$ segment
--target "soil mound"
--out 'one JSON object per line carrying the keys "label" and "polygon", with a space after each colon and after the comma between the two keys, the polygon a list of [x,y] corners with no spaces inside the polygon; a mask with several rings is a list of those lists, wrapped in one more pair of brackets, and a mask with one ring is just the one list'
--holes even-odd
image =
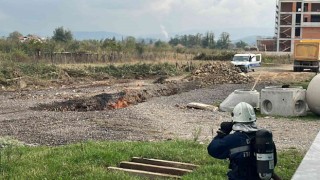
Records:
{"label": "soil mound", "polygon": [[208,63],[203,65],[199,68],[193,71],[191,76],[187,79],[190,81],[200,81],[202,85],[207,85],[222,84],[226,83],[239,84],[244,84],[255,81],[254,80],[254,78],[244,73],[242,73],[240,69],[236,67],[231,63],[230,62],[214,61],[216,62]]}

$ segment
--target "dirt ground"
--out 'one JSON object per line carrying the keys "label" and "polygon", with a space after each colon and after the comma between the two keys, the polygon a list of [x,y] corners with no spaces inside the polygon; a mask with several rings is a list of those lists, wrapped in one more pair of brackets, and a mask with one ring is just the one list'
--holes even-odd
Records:
{"label": "dirt ground", "polygon": [[[225,112],[200,110],[187,108],[186,105],[191,102],[197,102],[209,104],[217,104],[221,102],[236,89],[250,89],[254,86],[254,82],[246,84],[221,84],[208,87],[200,87],[198,82],[185,81],[183,76],[165,79],[165,83],[154,83],[156,79],[138,80],[104,81],[86,82],[74,85],[64,85],[41,90],[0,91],[1,108],[0,113],[0,136],[10,136],[27,144],[38,145],[60,145],[89,140],[116,140],[139,141],[151,141],[181,139],[196,139],[204,143],[209,142],[222,121],[230,120],[230,114]],[[310,121],[300,119],[265,117],[257,120],[258,126],[269,129],[273,132],[276,144],[279,149],[296,148],[302,150],[307,150],[320,129],[320,120]],[[259,80],[255,88],[259,90],[268,85],[279,85],[310,80],[315,74],[311,72],[292,72],[290,64],[285,66],[263,67],[247,74]]]}

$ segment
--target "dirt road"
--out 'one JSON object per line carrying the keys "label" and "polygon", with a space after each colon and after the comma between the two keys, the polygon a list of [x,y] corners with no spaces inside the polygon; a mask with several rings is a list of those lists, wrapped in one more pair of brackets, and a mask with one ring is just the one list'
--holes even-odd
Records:
{"label": "dirt road", "polygon": [[[0,92],[1,107],[0,114],[0,136],[11,136],[27,144],[44,145],[59,145],[90,140],[135,140],[151,141],[177,139],[196,139],[207,144],[212,137],[222,121],[230,120],[230,113],[205,111],[185,108],[189,102],[199,102],[209,104],[217,104],[222,101],[232,92],[236,89],[250,89],[254,84],[225,84],[204,88],[198,88],[197,84],[188,82],[178,83],[153,84],[153,79],[147,80],[130,80],[115,84],[110,82],[92,82],[81,85],[65,86],[43,90],[34,90],[15,92]],[[308,149],[320,128],[320,121],[306,121],[299,118],[295,119],[266,117],[258,119],[258,125],[273,131],[275,141],[279,149],[294,148],[304,150]],[[262,68],[248,74],[256,78],[260,76],[260,81],[256,87],[257,91],[267,85],[275,85],[297,81],[304,81],[310,79],[314,74],[310,72],[293,73],[287,65],[282,67]],[[130,104],[127,108],[117,109],[110,109],[105,106],[93,106],[92,104],[103,103],[106,98],[110,98],[124,92],[130,92],[136,103]]]}
{"label": "dirt road", "polygon": [[283,84],[287,83],[287,84],[299,82],[308,81],[314,77],[315,73],[306,70],[302,72],[293,72],[293,68],[292,65],[273,65],[269,67],[265,67],[257,68],[255,72],[251,72],[250,74],[256,78],[260,76],[260,78],[263,82],[267,82],[275,84]]}

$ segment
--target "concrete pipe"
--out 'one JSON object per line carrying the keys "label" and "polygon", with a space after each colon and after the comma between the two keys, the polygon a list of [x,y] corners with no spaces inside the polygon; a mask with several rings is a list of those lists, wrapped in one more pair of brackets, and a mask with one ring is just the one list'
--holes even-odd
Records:
{"label": "concrete pipe", "polygon": [[261,104],[260,108],[261,114],[268,115],[289,116],[302,116],[306,115],[307,105],[305,98],[306,100],[306,90],[301,88],[266,88],[261,90],[261,99],[260,97]]}
{"label": "concrete pipe", "polygon": [[232,93],[220,104],[219,109],[222,111],[228,112],[232,112],[233,108],[239,103],[241,102],[245,102],[251,105],[255,108],[259,108],[259,104],[260,104],[259,100],[260,96],[260,93],[255,90],[237,89],[239,90],[236,90]]}
{"label": "concrete pipe", "polygon": [[320,95],[319,97],[320,89],[320,74],[318,74],[312,79],[308,86],[306,94],[306,100],[310,110],[314,113],[318,115],[320,115]]}

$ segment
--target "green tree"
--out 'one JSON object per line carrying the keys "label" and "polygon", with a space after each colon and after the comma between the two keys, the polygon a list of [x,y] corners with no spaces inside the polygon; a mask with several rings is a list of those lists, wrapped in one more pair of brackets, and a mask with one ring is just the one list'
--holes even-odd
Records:
{"label": "green tree", "polygon": [[109,39],[110,38],[106,38],[103,42],[102,44],[102,48],[113,51],[117,51],[118,49],[118,44],[115,38]]}
{"label": "green tree", "polygon": [[52,64],[54,63],[54,59],[53,56],[55,52],[58,49],[56,41],[52,40],[48,40],[48,42],[47,40],[45,44],[44,42],[44,48],[43,46],[44,53],[48,54],[50,57],[51,62]]}
{"label": "green tree", "polygon": [[54,30],[52,39],[58,42],[63,42],[65,43],[71,41],[73,38],[73,36],[70,30],[66,30],[62,27],[59,27]]}
{"label": "green tree", "polygon": [[235,44],[237,48],[239,48],[243,49],[247,46],[249,45],[245,42],[241,40],[239,42],[235,42],[237,43]]}
{"label": "green tree", "polygon": [[155,45],[156,48],[161,49],[167,49],[169,47],[168,43],[164,42],[160,40],[159,40],[157,41],[156,41],[154,45]]}
{"label": "green tree", "polygon": [[68,47],[68,48],[71,52],[75,52],[79,51],[81,43],[79,41],[73,40],[72,43],[71,41]]}
{"label": "green tree", "polygon": [[220,49],[228,49],[231,42],[229,33],[225,32],[222,32],[218,41],[217,42],[217,47]]}
{"label": "green tree", "polygon": [[15,31],[11,33],[10,33],[7,39],[10,41],[13,41],[18,42],[20,37],[24,36],[20,33],[21,32]]}
{"label": "green tree", "polygon": [[83,52],[89,52],[94,53],[92,52],[97,52],[99,51],[101,46],[99,41],[97,40],[83,40],[83,42],[82,40],[80,44],[80,48],[79,50]]}
{"label": "green tree", "polygon": [[169,43],[169,44],[173,46],[177,46],[180,42],[180,38],[177,34],[174,38],[170,38]]}
{"label": "green tree", "polygon": [[207,32],[208,39],[209,43],[208,41],[208,46],[210,49],[214,49],[216,45],[215,38],[215,36],[213,32],[209,32],[208,34]]}
{"label": "green tree", "polygon": [[44,45],[39,41],[32,39],[28,44],[29,48],[34,55],[38,58],[40,57],[40,52],[44,49]]}
{"label": "green tree", "polygon": [[137,43],[136,46],[136,50],[139,56],[142,56],[145,51],[146,47],[144,43],[140,42],[141,43]]}
{"label": "green tree", "polygon": [[130,52],[133,52],[136,48],[136,39],[134,37],[130,36],[126,38],[124,42],[125,46],[124,44],[126,50]]}

